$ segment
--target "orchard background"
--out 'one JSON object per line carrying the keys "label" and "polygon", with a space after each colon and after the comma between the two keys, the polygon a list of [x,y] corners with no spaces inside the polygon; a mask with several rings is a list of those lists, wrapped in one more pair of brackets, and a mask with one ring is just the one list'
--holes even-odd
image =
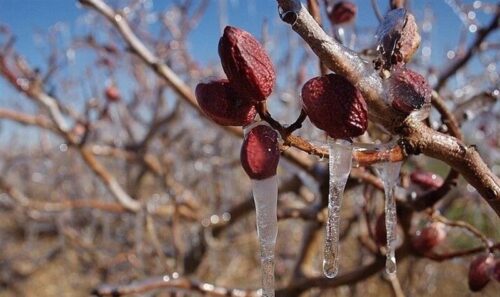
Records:
{"label": "orchard background", "polygon": [[[199,110],[193,91],[198,83],[225,77],[216,51],[225,25],[235,26],[254,34],[272,59],[278,80],[267,102],[268,113],[259,115],[280,132],[282,138],[279,177],[279,231],[276,252],[277,296],[494,296],[498,290],[500,237],[499,134],[499,4],[495,1],[388,1],[351,1],[357,5],[356,18],[349,24],[331,25],[328,12],[337,1],[303,0],[304,10],[293,10],[296,1],[189,0],[167,1],[135,0],[26,1],[0,0],[0,241],[0,296],[248,296],[254,296],[261,283],[250,180],[240,166],[241,128],[217,126]],[[369,161],[358,158],[360,166],[353,168],[344,196],[341,231],[341,272],[335,279],[325,279],[321,270],[323,239],[328,193],[328,166],[325,134],[301,116],[301,88],[307,80],[333,70],[357,85],[374,78],[356,71],[357,60],[337,63],[346,51],[332,46],[342,42],[370,63],[377,57],[375,33],[380,21],[390,8],[405,7],[415,16],[421,38],[420,47],[407,67],[423,75],[433,89],[431,116],[422,122],[411,122],[386,107],[381,94],[369,86],[361,89],[371,112],[368,132],[354,140],[358,143],[386,142],[400,138],[388,156],[377,155]],[[398,208],[398,277],[384,274],[385,251],[379,223],[384,207],[383,184],[370,165],[388,159],[405,159],[396,193]],[[469,289],[470,262],[488,254],[490,258],[485,273],[489,283],[476,294]],[[320,48],[319,26],[336,40]],[[425,237],[423,230],[437,231],[444,238]]]}

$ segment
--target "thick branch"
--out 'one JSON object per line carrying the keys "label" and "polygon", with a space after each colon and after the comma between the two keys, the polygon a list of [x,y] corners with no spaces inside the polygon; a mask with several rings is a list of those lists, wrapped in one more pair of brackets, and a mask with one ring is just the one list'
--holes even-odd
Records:
{"label": "thick branch", "polygon": [[359,88],[368,103],[370,119],[381,124],[391,132],[401,134],[407,138],[410,153],[422,153],[443,161],[462,174],[469,183],[477,189],[480,194],[484,197],[495,211],[500,215],[500,189],[498,179],[488,168],[477,152],[473,147],[467,147],[454,137],[441,134],[416,121],[410,117],[403,119],[390,108],[384,101],[384,91],[381,79],[375,72],[372,66],[350,50],[345,48],[327,35],[318,25],[307,11],[302,6],[298,0],[277,0],[282,12],[282,17],[284,21],[292,24],[292,28],[308,43],[313,50],[328,67],[337,73],[343,75]]}
{"label": "thick branch", "polygon": [[[456,183],[460,173],[455,168],[451,168],[443,184],[437,189],[427,193],[415,200],[413,206],[416,211],[419,211],[432,206],[446,195]],[[448,134],[456,138],[461,141],[463,138],[462,132],[460,130],[458,122],[453,114],[449,111],[444,102],[437,92],[434,91],[432,95],[432,104],[441,115],[441,120],[448,128]]]}
{"label": "thick branch", "polygon": [[[282,16],[284,20],[292,23],[292,29],[298,33],[308,44],[320,59],[328,68],[345,77],[360,90],[369,106],[369,114],[370,120],[381,124],[390,131],[394,131],[396,127],[403,119],[401,114],[395,113],[393,109],[385,103],[382,80],[372,66],[371,62],[364,60],[355,52],[343,46],[325,33],[319,25],[298,0],[277,0],[277,1],[283,12]],[[292,14],[297,17],[288,17]]]}
{"label": "thick branch", "polygon": [[455,138],[435,131],[425,125],[421,122],[413,121],[409,118],[403,131],[408,145],[407,152],[416,154],[421,153],[426,155],[443,161],[456,170],[481,194],[498,215],[500,215],[500,187],[498,178],[491,172],[478,153],[474,146],[467,146]]}
{"label": "thick branch", "polygon": [[[388,120],[388,112],[393,111],[380,99],[382,95],[382,83],[380,78],[368,62],[361,59],[358,55],[332,40],[326,35],[318,24],[309,14],[305,8],[301,8],[301,16],[306,19],[304,25],[314,25],[319,36],[324,39],[326,49],[332,49],[323,56],[327,58],[330,52],[338,53],[336,57],[340,59],[341,63],[337,63],[331,58],[325,62],[329,68],[347,77],[362,90],[373,106],[372,110],[377,110],[376,114],[382,115],[378,121],[383,123],[387,127],[393,127],[396,122]],[[159,60],[140,40],[134,33],[125,18],[115,11],[102,0],[79,0],[82,4],[90,7],[107,18],[119,32],[131,49],[152,69],[161,77],[187,102],[200,112],[195,96],[190,87],[183,82],[170,68]],[[328,153],[324,150],[313,145],[303,138],[292,135],[284,135],[285,145],[295,147],[308,153],[327,158]],[[361,166],[368,165],[381,160],[375,160],[369,156],[366,162],[361,158],[363,154],[359,153],[353,157],[360,160],[354,160]],[[304,166],[303,161],[294,154],[285,153],[284,155],[299,166]],[[290,132],[280,124],[271,118],[266,118],[276,130]],[[234,127],[223,127],[228,131],[235,135],[242,137],[241,129]],[[312,36],[312,40],[318,37]]]}

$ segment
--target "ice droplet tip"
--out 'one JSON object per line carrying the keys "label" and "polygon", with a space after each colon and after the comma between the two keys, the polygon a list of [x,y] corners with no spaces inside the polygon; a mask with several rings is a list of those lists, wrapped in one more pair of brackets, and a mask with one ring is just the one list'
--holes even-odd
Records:
{"label": "ice droplet tip", "polygon": [[396,273],[396,263],[395,259],[387,259],[386,262],[386,272],[391,275]]}
{"label": "ice droplet tip", "polygon": [[334,264],[326,263],[326,261],[324,261],[323,266],[323,271],[325,276],[330,279],[336,277],[338,273],[338,266],[337,268]]}

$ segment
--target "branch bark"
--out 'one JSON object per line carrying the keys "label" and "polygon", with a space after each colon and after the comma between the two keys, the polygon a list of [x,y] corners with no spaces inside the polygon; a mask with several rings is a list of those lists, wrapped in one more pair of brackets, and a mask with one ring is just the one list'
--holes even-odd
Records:
{"label": "branch bark", "polygon": [[474,186],[500,217],[500,188],[498,178],[490,171],[473,146],[467,147],[455,137],[448,136],[435,131],[410,117],[404,119],[384,102],[384,91],[382,80],[374,70],[370,63],[364,60],[357,54],[341,45],[324,32],[298,0],[277,0],[282,12],[282,16],[287,15],[284,21],[290,23],[293,29],[308,43],[311,48],[329,68],[335,72],[344,76],[361,91],[369,107],[370,120],[381,124],[391,132],[402,135],[406,140],[408,147],[407,152],[411,154],[423,153],[429,156],[443,161],[462,174],[469,183]]}
{"label": "branch bark", "polygon": [[454,137],[449,136],[435,131],[425,125],[421,122],[413,121],[408,118],[407,125],[404,127],[403,134],[408,145],[407,152],[417,154],[422,153],[426,155],[443,161],[456,170],[477,190],[500,217],[500,187],[498,178],[492,173],[482,159],[474,146],[467,146]]}

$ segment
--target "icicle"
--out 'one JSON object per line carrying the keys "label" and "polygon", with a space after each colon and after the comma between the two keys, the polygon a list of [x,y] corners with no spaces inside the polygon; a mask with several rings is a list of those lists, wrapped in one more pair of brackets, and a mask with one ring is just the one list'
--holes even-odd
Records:
{"label": "icicle", "polygon": [[396,203],[394,195],[394,190],[398,180],[402,162],[386,162],[375,165],[375,167],[384,184],[385,200],[385,219],[387,239],[386,260],[386,272],[393,275],[396,271],[396,264],[395,249],[397,225],[396,207]]}
{"label": "icicle", "polygon": [[262,180],[256,180],[252,179],[252,187],[256,210],[257,231],[260,245],[262,279],[262,296],[269,297],[274,297],[274,250],[278,231],[277,220],[277,208],[278,186],[277,176],[273,176]]}
{"label": "icicle", "polygon": [[279,161],[279,154],[278,133],[271,128],[267,123],[262,121],[252,123],[244,127],[245,138],[242,146],[241,157],[242,166],[251,180],[256,212],[256,222],[260,248],[260,252],[262,280],[262,296],[267,297],[275,297],[274,270],[275,262],[274,257],[274,253],[278,229],[277,216],[278,180],[276,174]]}
{"label": "icicle", "polygon": [[328,137],[329,155],[330,153],[329,166],[329,193],[328,216],[325,239],[324,253],[323,270],[326,277],[331,278],[337,276],[339,261],[339,235],[340,211],[344,189],[351,169],[352,161],[352,144],[346,140],[336,140]]}

